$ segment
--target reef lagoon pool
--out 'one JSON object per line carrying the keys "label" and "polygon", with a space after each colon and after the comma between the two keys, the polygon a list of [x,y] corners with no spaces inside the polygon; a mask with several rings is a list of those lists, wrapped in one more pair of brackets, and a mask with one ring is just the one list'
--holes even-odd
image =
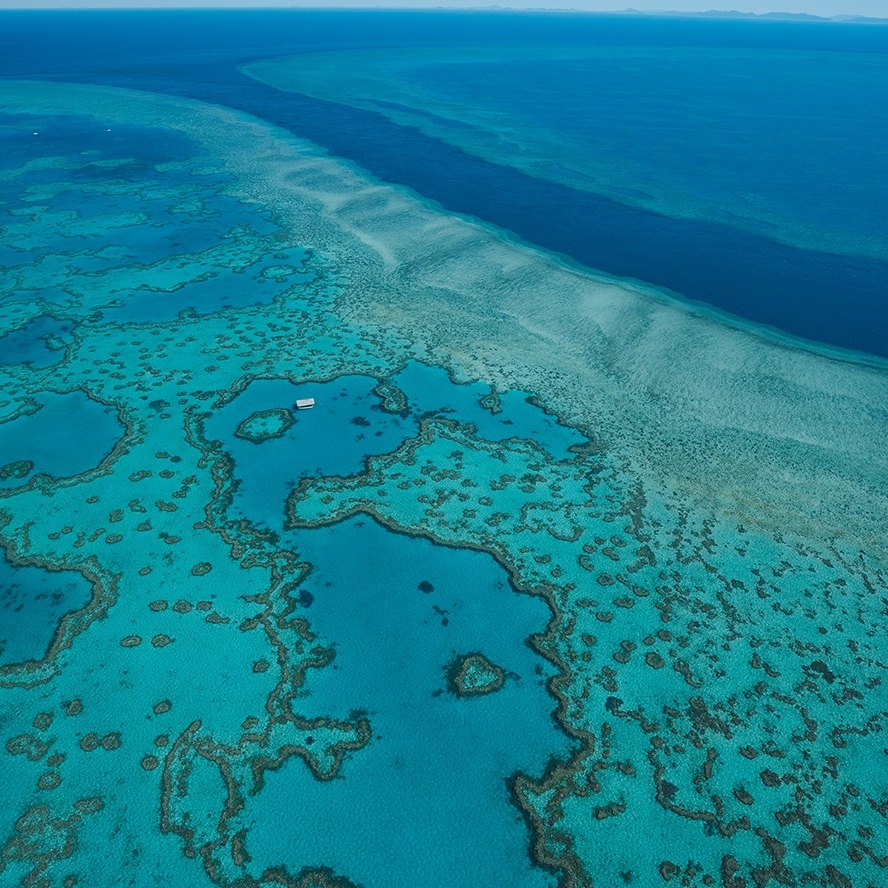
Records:
{"label": "reef lagoon pool", "polygon": [[888,185],[883,174],[888,117],[888,30],[877,25],[559,14],[217,10],[213,11],[0,12],[0,787],[0,885],[342,888],[535,888],[807,885],[878,888],[888,880],[888,673],[888,452]]}

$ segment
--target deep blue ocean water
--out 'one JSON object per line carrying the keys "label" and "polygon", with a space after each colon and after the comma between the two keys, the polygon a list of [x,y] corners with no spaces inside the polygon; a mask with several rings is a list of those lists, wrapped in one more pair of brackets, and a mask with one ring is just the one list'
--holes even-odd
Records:
{"label": "deep blue ocean water", "polygon": [[[733,81],[730,67],[712,81],[712,53],[758,52],[764,60],[737,82],[737,90],[718,90],[725,125],[749,141],[749,150],[734,151],[720,177],[700,169],[701,180],[741,191],[753,187],[803,217],[810,203],[814,216],[879,234],[886,197],[879,172],[888,138],[888,30],[865,25],[554,15],[449,14],[384,12],[343,14],[318,11],[177,11],[132,13],[4,13],[5,48],[0,74],[115,84],[191,96],[250,111],[354,161],[387,182],[406,185],[450,208],[513,231],[525,239],[607,273],[641,280],[739,316],[798,336],[883,356],[888,353],[887,260],[795,247],[723,221],[677,218],[540,178],[474,156],[371,111],[271,89],[238,73],[236,63],[299,52],[368,47],[453,46],[533,46],[662,52],[671,47],[680,61],[663,85],[666,98],[644,97],[652,109],[668,114],[668,98],[698,88],[702,93]],[[531,106],[557,132],[573,135],[579,127],[576,109],[589,78],[571,76],[570,64],[509,66],[467,77],[459,70],[461,94],[475,84],[510,85],[505,101]],[[720,158],[699,158],[676,137],[641,130],[650,113],[598,105],[589,109],[595,142],[610,151],[649,151],[693,180],[693,163],[718,163]],[[767,162],[789,150],[821,167],[816,195],[787,179],[785,164]],[[810,83],[793,72],[792,53],[832,53],[842,64],[823,68]],[[648,72],[635,67],[609,96],[624,105],[631,93],[662,82],[655,65]],[[555,97],[564,85],[562,106],[521,99],[538,87]],[[445,67],[422,76],[449,77]],[[780,64],[790,73],[782,87]]]}

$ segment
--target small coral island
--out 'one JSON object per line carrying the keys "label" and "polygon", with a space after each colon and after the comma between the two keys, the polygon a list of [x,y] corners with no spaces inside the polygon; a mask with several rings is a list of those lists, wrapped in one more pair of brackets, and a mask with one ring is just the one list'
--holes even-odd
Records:
{"label": "small coral island", "polygon": [[284,435],[294,423],[294,419],[290,410],[283,408],[273,408],[253,413],[242,422],[234,432],[237,437],[257,443]]}
{"label": "small coral island", "polygon": [[34,464],[28,460],[19,460],[0,467],[0,480],[18,479],[22,479],[28,476],[34,470]]}
{"label": "small coral island", "polygon": [[505,680],[505,671],[499,666],[493,663],[478,651],[456,657],[446,669],[449,689],[459,697],[484,695],[496,692],[502,688]]}

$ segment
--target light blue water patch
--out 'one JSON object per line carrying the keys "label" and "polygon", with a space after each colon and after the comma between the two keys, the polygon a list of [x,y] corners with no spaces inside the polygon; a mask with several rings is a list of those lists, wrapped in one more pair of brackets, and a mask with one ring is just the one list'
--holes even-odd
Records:
{"label": "light blue water patch", "polygon": [[[59,393],[46,391],[34,397],[39,407],[36,412],[20,416],[0,424],[0,488],[13,488],[24,484],[35,474],[46,474],[56,478],[71,478],[98,466],[122,436],[124,430],[113,407],[95,401],[82,392]],[[5,471],[9,466],[21,464],[22,471]]]}
{"label": "light blue water patch", "polygon": [[[540,776],[551,755],[566,753],[566,741],[550,717],[555,705],[544,684],[553,669],[524,642],[530,634],[544,630],[550,614],[544,602],[512,591],[505,573],[488,554],[438,547],[425,540],[392,533],[370,520],[355,519],[335,526],[288,535],[301,555],[315,565],[301,595],[314,631],[337,648],[333,665],[310,674],[300,709],[316,715],[345,711],[368,715],[373,732],[372,742],[344,764],[341,779],[319,783],[299,759],[266,776],[266,785],[253,803],[254,824],[247,845],[257,871],[284,860],[317,866],[324,865],[362,885],[395,888],[473,888],[480,885],[542,888],[556,884],[553,876],[531,866],[528,851],[530,836],[520,813],[511,803],[506,779],[518,770]],[[479,651],[507,672],[503,689],[485,696],[458,698],[447,689],[446,669],[455,656]]]}
{"label": "light blue water patch", "polygon": [[91,584],[81,575],[72,571],[54,572],[31,566],[15,566],[9,563],[4,553],[0,550],[0,666],[41,659],[52,640],[60,619],[67,613],[80,609],[88,603],[92,590]]}
{"label": "light blue water patch", "polygon": [[588,444],[588,440],[576,429],[560,424],[555,417],[534,404],[526,393],[515,391],[499,394],[492,400],[489,388],[477,383],[455,385],[444,369],[433,367],[417,362],[409,362],[403,371],[393,378],[393,383],[406,394],[409,410],[418,415],[449,418],[464,424],[470,423],[475,426],[479,437],[492,441],[499,441],[514,437],[531,440],[543,447],[556,458],[571,458],[570,448]]}
{"label": "light blue water patch", "polygon": [[262,212],[222,193],[220,187],[227,180],[223,176],[191,173],[187,168],[155,172],[152,177],[130,180],[127,167],[108,171],[110,193],[101,192],[101,183],[88,193],[73,189],[63,192],[53,199],[53,210],[73,210],[85,216],[111,216],[125,212],[140,212],[149,220],[148,224],[123,228],[114,240],[115,246],[126,251],[125,258],[147,264],[180,252],[196,253],[208,249],[233,229],[248,223],[257,234],[268,234],[277,230],[277,226]]}
{"label": "light blue water patch", "polygon": [[[491,391],[480,384],[454,384],[444,370],[412,361],[392,380],[405,396],[405,409],[399,412],[384,410],[375,379],[363,376],[344,376],[330,382],[294,384],[286,380],[258,380],[208,419],[204,431],[209,440],[217,440],[234,459],[238,486],[235,503],[250,520],[275,529],[282,524],[284,498],[305,477],[348,476],[363,470],[366,457],[394,451],[406,439],[418,434],[421,419],[442,415],[457,422],[475,426],[478,436],[495,442],[516,436],[534,441],[560,459],[574,456],[568,449],[588,443],[578,430],[562,425],[518,391],[498,396],[498,413],[485,406]],[[292,423],[277,436],[256,439],[244,435],[244,425],[252,417],[276,410],[286,411]],[[316,406],[310,410],[295,410],[296,399],[315,397]]]}
{"label": "light blue water patch", "polygon": [[76,306],[77,300],[60,287],[39,288],[27,286],[11,291],[7,294],[0,293],[0,301],[4,301],[2,296],[7,295],[9,302],[26,303],[30,306],[38,302],[43,303],[40,307],[46,311]]}
{"label": "light blue water patch", "polygon": [[174,319],[184,311],[203,316],[221,310],[268,303],[290,286],[306,283],[314,279],[314,274],[300,270],[308,255],[305,250],[295,248],[266,256],[246,269],[219,267],[204,269],[202,273],[211,276],[203,280],[193,280],[171,292],[151,289],[150,284],[137,286],[126,299],[124,305],[102,309],[103,320],[119,323],[155,323]]}
{"label": "light blue water patch", "polygon": [[[213,415],[206,423],[205,434],[209,440],[220,440],[224,448],[235,459],[235,475],[240,480],[235,502],[251,520],[276,529],[283,524],[285,496],[300,479],[313,476],[350,475],[361,471],[367,456],[391,452],[417,431],[415,422],[380,409],[381,399],[373,391],[378,382],[369,376],[343,376],[331,382],[295,384],[287,380],[257,380],[235,399]],[[256,413],[282,407],[290,413],[294,423],[280,436],[257,442],[238,437],[235,432],[243,422]],[[294,410],[295,400],[315,397],[316,407],[308,410]]]}
{"label": "light blue water patch", "polygon": [[47,367],[56,364],[64,357],[67,344],[74,325],[70,322],[60,321],[48,315],[42,315],[34,319],[22,328],[9,332],[0,338],[0,364],[29,364],[35,367]]}
{"label": "light blue water patch", "polygon": [[[281,525],[285,495],[304,477],[349,476],[361,471],[368,456],[394,451],[404,440],[417,435],[421,418],[442,415],[462,424],[472,424],[480,437],[497,442],[514,436],[533,440],[561,459],[573,456],[569,448],[589,443],[577,430],[562,425],[518,391],[499,396],[499,413],[483,405],[491,391],[480,384],[454,384],[444,370],[412,361],[392,381],[406,395],[406,409],[398,413],[383,409],[374,378],[348,375],[327,383],[294,384],[285,380],[258,380],[208,420],[205,429],[206,438],[220,440],[224,449],[234,457],[239,484],[236,501],[247,517],[273,529]],[[258,441],[238,436],[237,429],[252,416],[281,408],[289,412],[293,424],[278,436]],[[312,410],[294,410],[296,399],[314,397],[317,405]]]}
{"label": "light blue water patch", "polygon": [[[57,253],[72,257],[71,265],[85,271],[130,261],[147,265],[182,252],[198,253],[208,249],[247,219],[255,233],[268,234],[277,228],[264,214],[214,190],[214,185],[188,173],[169,172],[131,181],[119,179],[120,168],[103,169],[104,181],[90,183],[87,191],[81,178],[88,168],[53,168],[51,187],[32,192],[38,202],[31,203],[29,193],[46,172],[27,173],[0,184],[0,190],[12,212],[3,229],[7,243],[0,250],[0,264],[8,268],[27,264],[40,256]],[[102,248],[102,262],[92,267],[77,253],[89,253]],[[112,228],[115,236],[109,245],[108,233]],[[109,246],[115,261],[108,262]]]}

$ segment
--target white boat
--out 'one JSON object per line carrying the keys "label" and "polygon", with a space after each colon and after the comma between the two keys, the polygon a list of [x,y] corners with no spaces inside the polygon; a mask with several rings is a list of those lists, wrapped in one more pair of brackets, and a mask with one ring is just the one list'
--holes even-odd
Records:
{"label": "white boat", "polygon": [[304,399],[297,399],[295,403],[295,407],[297,410],[312,409],[315,405],[315,398],[306,398]]}

